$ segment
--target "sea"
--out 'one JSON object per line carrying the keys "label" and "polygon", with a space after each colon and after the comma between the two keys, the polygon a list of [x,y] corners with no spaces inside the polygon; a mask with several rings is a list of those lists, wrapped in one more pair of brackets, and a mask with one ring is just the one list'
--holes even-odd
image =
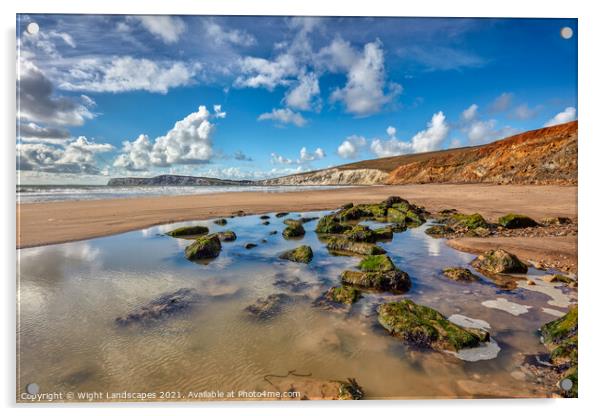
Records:
{"label": "sea", "polygon": [[341,186],[311,186],[307,185],[301,186],[118,186],[96,185],[17,185],[16,192],[17,203],[31,203],[65,201],[92,200],[122,198],[151,197],[157,196],[207,194],[229,192],[264,192],[268,193],[281,192],[289,192],[328,189],[336,188]]}

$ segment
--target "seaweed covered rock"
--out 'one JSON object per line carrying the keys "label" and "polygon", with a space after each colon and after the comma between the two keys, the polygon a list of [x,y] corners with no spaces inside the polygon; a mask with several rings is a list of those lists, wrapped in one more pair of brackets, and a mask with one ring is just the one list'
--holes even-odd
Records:
{"label": "seaweed covered rock", "polygon": [[344,237],[332,237],[328,239],[327,245],[327,249],[333,252],[343,254],[369,255],[381,254],[385,253],[385,250],[377,245],[372,243],[360,242],[356,242]]}
{"label": "seaweed covered rock", "polygon": [[331,214],[332,215],[326,215],[321,218],[318,223],[315,230],[317,233],[328,234],[338,234],[348,230],[352,228],[352,226],[348,224],[342,223],[335,215]]}
{"label": "seaweed covered rock", "polygon": [[298,227],[303,225],[303,221],[289,218],[290,219],[285,219],[283,222],[285,225],[293,227]]}
{"label": "seaweed covered rock", "polygon": [[562,393],[568,397],[577,397],[578,391],[578,310],[575,306],[564,316],[548,323],[542,326],[541,330],[543,342],[550,351],[550,360],[556,367],[561,374],[561,379],[567,378],[571,380],[572,384],[571,389]]}
{"label": "seaweed covered rock", "polygon": [[237,238],[236,234],[232,231],[230,230],[226,230],[228,231],[223,231],[215,233],[216,234],[220,241],[227,242],[235,241]]}
{"label": "seaweed covered rock", "polygon": [[443,275],[448,278],[455,281],[470,282],[479,280],[479,277],[472,273],[470,270],[465,268],[456,267],[454,268],[447,268],[442,271]]}
{"label": "seaweed covered rock", "polygon": [[192,307],[198,301],[199,295],[193,289],[187,288],[183,288],[174,292],[162,295],[152,300],[147,304],[140,307],[134,310],[123,317],[116,318],[115,322],[120,325],[125,326],[136,323],[143,324],[148,324],[186,310]]}
{"label": "seaweed covered rock", "polygon": [[173,237],[191,237],[208,234],[209,230],[208,227],[199,225],[197,226],[190,226],[180,227],[171,231],[167,232],[166,234]]}
{"label": "seaweed covered rock", "polygon": [[360,400],[364,397],[364,393],[361,387],[354,378],[350,378],[344,382],[340,382],[338,398],[340,400]]}
{"label": "seaweed covered rock", "polygon": [[224,226],[227,224],[227,220],[223,218],[213,220],[214,224]]}
{"label": "seaweed covered rock", "polygon": [[187,259],[191,260],[208,259],[217,257],[220,253],[222,247],[218,236],[214,234],[207,236],[198,238],[190,245],[185,249],[185,255]]}
{"label": "seaweed covered rock", "polygon": [[324,295],[325,298],[330,301],[336,303],[341,303],[350,305],[356,302],[361,296],[361,292],[357,289],[351,286],[342,285],[342,286],[331,287]]}
{"label": "seaweed covered rock", "polygon": [[295,262],[305,263],[309,263],[313,258],[313,252],[310,246],[306,245],[302,245],[294,249],[286,251],[279,256],[279,258]]}
{"label": "seaweed covered rock", "polygon": [[408,299],[389,303],[378,306],[378,322],[392,335],[412,345],[423,348],[428,348],[441,351],[445,350],[458,351],[462,349],[477,347],[482,342],[489,341],[489,333],[481,329],[469,328],[464,328],[452,323],[437,311],[427,306],[419,305]]}
{"label": "seaweed covered rock", "polygon": [[351,285],[362,288],[380,291],[389,291],[395,293],[402,293],[408,291],[411,285],[411,281],[408,274],[398,269],[387,255],[373,255],[365,257],[359,264],[360,271],[344,271],[341,275],[341,280],[344,284]]}
{"label": "seaweed covered rock", "polygon": [[450,227],[446,225],[435,225],[428,227],[425,231],[425,233],[433,237],[444,237],[448,234],[453,232],[454,230]]}
{"label": "seaweed covered rock", "polygon": [[360,242],[369,242],[371,243],[382,240],[389,240],[393,238],[393,231],[391,227],[384,227],[373,230],[367,226],[361,225],[356,225],[352,228],[343,233],[345,237],[353,241]]}
{"label": "seaweed covered rock", "polygon": [[272,294],[264,298],[257,299],[255,303],[246,307],[244,311],[248,312],[251,316],[261,319],[267,319],[272,318],[276,315],[281,312],[283,305],[292,301],[292,297],[284,293],[279,293],[275,294]]}
{"label": "seaweed covered rock", "polygon": [[284,229],[282,233],[283,237],[288,239],[289,238],[300,237],[304,235],[305,234],[305,230],[303,226],[302,227],[301,222],[298,222],[294,225],[289,225]]}
{"label": "seaweed covered rock", "polygon": [[492,273],[496,274],[503,273],[526,273],[528,269],[528,266],[522,262],[513,254],[501,249],[490,250],[480,255],[470,263],[471,265],[480,271],[487,273]]}
{"label": "seaweed covered rock", "polygon": [[477,228],[488,228],[489,224],[487,222],[480,214],[476,213],[468,215],[466,214],[456,214],[452,214],[447,224],[455,230],[459,230],[463,229],[468,230],[473,230]]}
{"label": "seaweed covered rock", "polygon": [[548,226],[553,225],[564,225],[571,224],[572,222],[570,218],[566,217],[547,217],[542,219],[541,223],[544,225]]}
{"label": "seaweed covered rock", "polygon": [[528,216],[517,214],[508,214],[503,216],[498,219],[498,223],[502,226],[509,229],[533,227],[537,226],[539,224],[534,220]]}

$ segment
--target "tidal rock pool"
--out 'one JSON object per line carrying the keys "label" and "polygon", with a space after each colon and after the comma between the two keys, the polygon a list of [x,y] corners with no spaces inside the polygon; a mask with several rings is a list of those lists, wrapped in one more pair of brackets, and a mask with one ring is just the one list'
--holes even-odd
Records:
{"label": "tidal rock pool", "polygon": [[[552,394],[547,385],[525,369],[526,357],[545,357],[548,352],[541,343],[537,328],[566,312],[576,300],[574,291],[542,281],[545,272],[530,268],[527,274],[534,284],[519,284],[512,290],[501,288],[469,265],[476,255],[459,252],[425,233],[431,222],[377,241],[398,269],[408,274],[411,285],[406,293],[365,290],[339,307],[325,307],[321,300],[330,288],[341,286],[341,272],[357,269],[361,257],[331,254],[327,249],[328,242],[315,233],[317,219],[331,212],[309,212],[228,218],[225,227],[208,220],[165,225],[92,240],[19,250],[18,257],[17,400],[30,383],[37,383],[41,392],[77,393],[64,400],[83,400],[77,392],[155,392],[155,400],[207,398],[190,392],[268,391],[291,388],[288,378],[295,376],[300,389],[320,383],[327,388],[332,380],[350,380],[345,386],[352,397],[358,384],[365,399],[485,397],[544,397]],[[491,340],[472,349],[449,352],[418,348],[390,335],[378,322],[378,305],[405,299],[433,308],[459,326],[487,329]],[[167,232],[186,226],[206,226],[211,233],[233,230],[235,239],[221,239],[218,256],[189,261],[184,251],[195,240],[166,236]],[[481,279],[455,282],[441,273],[451,267],[466,268]],[[306,251],[298,262],[282,254],[303,245],[311,248],[311,259]],[[298,223],[284,220],[300,220],[305,234],[289,232]],[[373,229],[387,224],[362,221]]]}

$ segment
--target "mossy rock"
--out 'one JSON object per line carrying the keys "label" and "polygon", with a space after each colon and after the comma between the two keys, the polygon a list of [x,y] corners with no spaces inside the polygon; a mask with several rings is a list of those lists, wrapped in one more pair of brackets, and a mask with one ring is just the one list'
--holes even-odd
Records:
{"label": "mossy rock", "polygon": [[409,207],[409,202],[398,196],[391,196],[389,197],[383,201],[383,205],[388,208],[392,207],[395,204],[407,204]]}
{"label": "mossy rock", "polygon": [[339,389],[338,400],[361,400],[364,396],[363,389],[359,385],[355,379],[350,378],[346,381],[340,383]]}
{"label": "mossy rock", "polygon": [[578,366],[576,365],[571,367],[566,371],[562,374],[562,379],[567,378],[572,381],[572,385],[570,391],[563,391],[562,393],[564,397],[571,398],[578,398]]}
{"label": "mossy rock", "polygon": [[385,218],[387,215],[387,206],[381,203],[382,204],[366,204],[360,205],[360,207],[364,213],[364,218]]}
{"label": "mossy rock", "polygon": [[393,208],[389,208],[387,211],[387,219],[389,222],[402,224],[406,224],[406,217],[405,213],[397,209]]}
{"label": "mossy rock", "polygon": [[578,393],[578,307],[572,307],[566,315],[542,326],[541,330],[543,342],[550,351],[550,361],[555,365],[558,370],[562,372],[560,379],[569,378],[573,384],[569,391],[562,390],[562,394],[566,397],[577,397]]}
{"label": "mossy rock", "polygon": [[292,219],[288,218],[290,219],[286,219],[282,222],[285,224],[292,227],[298,227],[303,225],[303,221],[301,220]]}
{"label": "mossy rock", "polygon": [[282,311],[282,306],[292,301],[292,297],[284,293],[278,293],[276,294],[272,294],[264,298],[257,299],[255,303],[246,307],[245,310],[253,317],[261,319],[268,319],[273,318]]}
{"label": "mossy rock", "polygon": [[433,237],[440,237],[438,238],[444,237],[449,234],[454,232],[454,230],[448,226],[446,225],[435,225],[428,227],[425,231],[425,233]]}
{"label": "mossy rock", "polygon": [[451,227],[455,229],[463,228],[464,229],[473,230],[480,227],[484,228],[488,228],[489,225],[485,219],[478,213],[468,215],[464,214],[455,214],[451,216],[450,223]]}
{"label": "mossy rock", "polygon": [[380,305],[378,309],[378,322],[392,335],[412,345],[423,348],[429,348],[440,351],[445,350],[458,351],[462,349],[477,347],[482,342],[489,341],[489,333],[481,329],[464,328],[452,323],[436,310],[426,306],[419,305],[408,299],[397,302],[393,302]]}
{"label": "mossy rock", "polygon": [[289,215],[289,213],[287,212],[280,212],[275,214],[275,217],[279,218]]}
{"label": "mossy rock", "polygon": [[322,217],[319,221],[317,225],[315,230],[317,233],[328,234],[337,234],[342,233],[352,228],[352,226],[348,224],[341,223],[340,220],[331,214]]}
{"label": "mossy rock", "polygon": [[284,229],[282,233],[283,237],[288,239],[289,238],[301,237],[305,234],[305,230],[303,226],[299,224],[297,225],[289,225]]}
{"label": "mossy rock", "polygon": [[359,242],[355,242],[346,238],[342,237],[331,237],[327,243],[327,249],[337,252],[358,254],[359,255],[370,255],[383,254],[387,251],[375,244],[371,243]]}
{"label": "mossy rock", "polygon": [[443,275],[448,278],[455,281],[470,282],[479,280],[479,277],[472,273],[469,269],[456,267],[457,268],[447,268],[442,271]]}
{"label": "mossy rock", "polygon": [[214,224],[224,226],[227,224],[227,220],[223,218],[221,218],[213,221]]}
{"label": "mossy rock", "polygon": [[262,221],[262,225],[270,225],[270,221],[266,220],[264,221]]}
{"label": "mossy rock", "polygon": [[225,242],[229,242],[234,241],[237,239],[237,235],[232,231],[230,230],[226,230],[228,231],[221,231],[214,234],[221,240],[219,241]]}
{"label": "mossy rock", "polygon": [[344,209],[336,213],[335,216],[341,221],[358,220],[367,216],[371,215],[360,206],[354,206],[348,209]]}
{"label": "mossy rock", "polygon": [[385,240],[389,240],[393,239],[394,229],[394,228],[390,226],[385,226],[387,227],[383,227],[375,229],[373,231],[375,238],[376,241]]}
{"label": "mossy rock", "polygon": [[541,220],[542,224],[547,226],[552,225],[564,225],[571,224],[572,222],[570,218],[566,217],[546,217]]}
{"label": "mossy rock", "polygon": [[342,285],[330,288],[325,294],[325,298],[332,302],[339,303],[348,304],[352,304],[359,300],[361,296],[361,292],[357,289],[351,286]]}
{"label": "mossy rock", "polygon": [[355,225],[351,229],[344,232],[345,237],[352,241],[361,242],[375,242],[377,239],[375,234],[373,230],[366,226],[362,225]]}
{"label": "mossy rock", "polygon": [[191,260],[208,259],[218,257],[221,251],[221,244],[220,240],[217,235],[211,233],[211,235],[203,237],[198,238],[190,245],[185,249],[185,255],[187,259]]}
{"label": "mossy rock", "polygon": [[496,250],[490,250],[480,255],[470,263],[471,265],[480,271],[487,273],[499,274],[500,273],[526,273],[528,270],[528,266],[519,260],[517,256],[502,249],[498,249]]}
{"label": "mossy rock", "polygon": [[344,271],[341,275],[341,280],[344,284],[351,285],[365,289],[369,289],[379,291],[387,291],[395,293],[403,293],[408,291],[411,286],[411,281],[408,274],[398,269],[394,269],[386,272],[380,272]]}
{"label": "mossy rock", "polygon": [[279,256],[279,258],[295,262],[305,263],[309,263],[313,258],[313,252],[310,246],[303,245],[294,249],[286,251]]}
{"label": "mossy rock", "polygon": [[339,209],[341,210],[345,210],[353,207],[354,205],[354,204],[350,202],[350,203],[343,204]]}
{"label": "mossy rock", "polygon": [[166,234],[173,237],[191,237],[195,236],[204,235],[209,232],[209,228],[205,226],[197,225],[199,226],[187,226],[178,228],[168,232]]}
{"label": "mossy rock", "polygon": [[365,257],[359,264],[359,270],[366,272],[386,272],[396,270],[396,267],[390,258],[390,257],[385,254],[378,255],[370,255]]}
{"label": "mossy rock", "polygon": [[541,279],[543,280],[550,283],[554,283],[559,282],[567,284],[575,283],[575,280],[574,280],[567,276],[560,274],[556,274],[552,275],[545,276]]}
{"label": "mossy rock", "polygon": [[524,215],[516,214],[511,213],[501,217],[498,219],[498,223],[502,226],[509,229],[525,228],[530,227],[534,227],[538,225],[536,221],[529,217]]}
{"label": "mossy rock", "polygon": [[268,215],[261,215],[259,218],[262,220],[266,220],[270,219],[270,216]]}

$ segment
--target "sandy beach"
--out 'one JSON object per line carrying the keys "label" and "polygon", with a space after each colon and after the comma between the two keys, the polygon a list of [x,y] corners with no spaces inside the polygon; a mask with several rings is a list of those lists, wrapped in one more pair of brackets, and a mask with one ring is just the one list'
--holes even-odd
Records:
{"label": "sandy beach", "polygon": [[[221,194],[58,202],[23,204],[17,207],[17,248],[23,248],[81,240],[110,235],[166,223],[226,216],[240,210],[248,214],[256,214],[280,211],[303,211],[333,209],[347,202],[362,203],[377,202],[391,195],[398,195],[433,212],[447,208],[454,208],[466,213],[479,212],[487,219],[494,221],[501,215],[512,212],[528,215],[537,220],[551,216],[577,217],[577,186],[537,186],[469,184],[456,185],[426,184],[421,185],[355,187],[315,191],[274,193],[252,192],[234,192]],[[510,248],[518,255],[532,260],[559,261],[576,264],[576,237],[555,237],[534,239],[498,238],[494,239],[465,238],[452,241],[453,246],[464,251],[478,252],[493,245]]]}

